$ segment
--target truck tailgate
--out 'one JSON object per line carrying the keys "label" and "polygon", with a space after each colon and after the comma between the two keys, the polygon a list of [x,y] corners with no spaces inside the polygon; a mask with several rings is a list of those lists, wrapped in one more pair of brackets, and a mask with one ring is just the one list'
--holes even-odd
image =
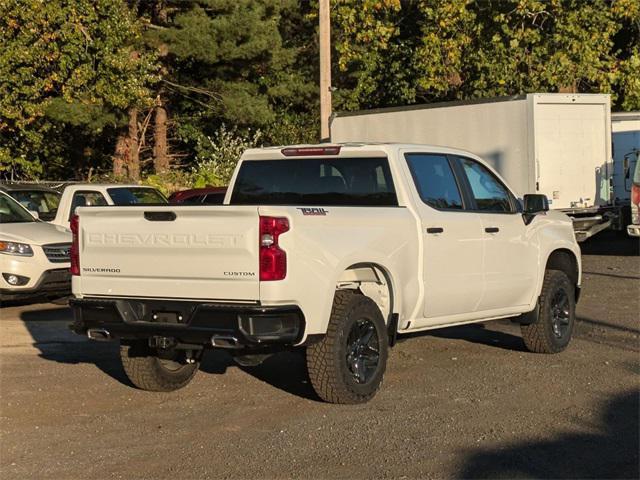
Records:
{"label": "truck tailgate", "polygon": [[80,274],[74,281],[74,294],[88,296],[98,295],[241,301],[257,301],[259,297],[258,250],[258,213],[256,207],[214,206],[169,206],[94,207],[78,209],[79,216]]}

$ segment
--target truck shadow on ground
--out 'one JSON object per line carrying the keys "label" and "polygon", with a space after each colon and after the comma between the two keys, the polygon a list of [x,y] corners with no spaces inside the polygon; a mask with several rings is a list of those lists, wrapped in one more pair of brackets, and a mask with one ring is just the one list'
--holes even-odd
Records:
{"label": "truck shadow on ground", "polygon": [[68,326],[72,321],[72,315],[69,308],[44,308],[39,310],[34,310],[21,312],[20,316],[33,341],[32,346],[39,350],[39,356],[44,359],[65,364],[80,364],[85,363],[95,365],[99,370],[125,385],[132,386],[119,361],[119,345],[114,342],[94,342],[77,335],[69,330]]}
{"label": "truck shadow on ground", "polygon": [[310,400],[321,401],[310,384],[305,357],[302,349],[297,351],[276,353],[269,357],[259,365],[250,367],[238,366],[227,352],[211,350],[206,352],[201,365],[200,370],[207,373],[220,374],[225,373],[227,368],[238,368],[247,374],[282,391]]}
{"label": "truck shadow on ground", "polygon": [[[72,321],[71,311],[67,308],[44,308],[36,310],[24,311],[19,314],[31,338],[31,345],[39,350],[39,357],[48,360],[64,364],[74,365],[86,363],[95,365],[98,369],[120,383],[135,388],[124,372],[119,357],[119,346],[117,342],[101,342],[91,341],[75,334],[67,328]],[[299,352],[285,352],[273,355],[264,361],[261,365],[253,367],[239,367],[227,352],[218,350],[209,350],[205,352],[200,369],[203,373],[221,375],[231,368],[238,368],[257,379],[294,395],[313,400],[319,400],[309,382],[304,356]]]}
{"label": "truck shadow on ground", "polygon": [[601,409],[601,415],[595,426],[588,420],[575,419],[577,426],[583,429],[596,430],[592,433],[580,433],[575,431],[560,433],[547,440],[522,442],[469,452],[465,452],[466,457],[463,466],[456,476],[462,478],[567,478],[636,479],[640,477],[639,434],[640,391],[635,388],[612,398]]}
{"label": "truck shadow on ground", "polygon": [[640,255],[640,239],[627,236],[625,232],[608,231],[604,231],[585,241],[580,244],[582,255],[626,256],[636,256]]}
{"label": "truck shadow on ground", "polygon": [[[98,369],[120,383],[133,387],[123,370],[119,358],[119,347],[117,342],[98,342],[90,341],[73,333],[66,328],[71,321],[70,309],[60,308],[50,308],[22,312],[20,316],[33,340],[32,345],[38,349],[40,358],[71,365],[85,363],[95,365]],[[205,374],[224,375],[229,368],[238,368],[247,374],[267,384],[296,396],[315,401],[320,401],[309,381],[303,348],[297,351],[274,354],[259,365],[252,367],[242,367],[236,364],[227,351],[207,350],[199,369]],[[474,324],[402,335],[398,338],[400,342],[414,338],[431,337],[464,341],[517,352],[527,352],[521,336],[490,328],[492,323],[502,328],[512,326],[508,319],[485,324]],[[576,336],[588,340],[588,327],[594,326],[624,333],[640,333],[638,330],[619,326],[585,317],[578,325]]]}
{"label": "truck shadow on ground", "polygon": [[420,337],[432,337],[466,341],[472,343],[480,344],[502,349],[522,352],[527,351],[523,341],[520,336],[489,328],[484,324],[480,323],[454,327],[445,328],[416,333],[404,334],[398,337],[398,342]]}

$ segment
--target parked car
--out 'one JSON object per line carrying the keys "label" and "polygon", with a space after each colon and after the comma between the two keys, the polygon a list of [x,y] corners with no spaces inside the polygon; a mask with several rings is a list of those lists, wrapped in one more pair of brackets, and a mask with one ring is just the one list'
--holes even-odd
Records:
{"label": "parked car", "polygon": [[[631,199],[630,203],[631,211],[631,223],[627,228],[628,234],[633,237],[640,237],[640,158],[640,152],[635,153],[636,160],[633,166],[633,171],[629,170],[629,176],[632,182],[631,189]],[[630,165],[629,169],[631,169]]]}
{"label": "parked car", "polygon": [[71,288],[70,264],[71,234],[63,228],[35,219],[29,211],[6,193],[0,191],[0,274],[0,300],[8,300],[36,296],[60,297],[70,294]]}
{"label": "parked car", "polygon": [[256,364],[275,351],[304,347],[312,386],[323,400],[340,403],[361,403],[373,397],[381,384],[390,348],[399,334],[511,317],[520,324],[526,347],[533,352],[554,353],[564,350],[571,340],[581,279],[580,251],[569,216],[549,209],[545,195],[524,195],[522,206],[503,179],[477,156],[457,149],[424,145],[382,144],[327,145],[248,149],[238,163],[227,206],[204,208],[185,205],[79,208],[72,223],[73,245],[72,255],[74,330],[95,340],[120,340],[122,365],[132,383],[145,390],[168,391],[183,387],[195,376],[205,348],[227,349],[242,365]]}
{"label": "parked car", "polygon": [[61,197],[60,193],[52,189],[45,186],[34,184],[27,184],[12,183],[8,184],[0,184],[0,191],[4,192],[12,197],[16,200],[28,210],[37,213],[39,219],[46,221],[51,221],[55,218]]}
{"label": "parked car", "polygon": [[185,203],[186,204],[196,204],[219,205],[223,204],[227,189],[227,187],[204,187],[174,192],[169,198],[169,202],[173,204]]}
{"label": "parked car", "polygon": [[138,185],[100,184],[71,184],[64,188],[55,217],[51,223],[68,228],[70,220],[76,208],[80,206],[95,206],[116,205],[121,206],[138,204],[143,205],[164,204],[168,202],[165,196],[155,188]]}

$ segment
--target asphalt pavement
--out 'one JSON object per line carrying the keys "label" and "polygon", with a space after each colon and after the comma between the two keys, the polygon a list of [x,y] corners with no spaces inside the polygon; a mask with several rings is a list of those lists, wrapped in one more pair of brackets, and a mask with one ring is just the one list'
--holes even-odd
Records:
{"label": "asphalt pavement", "polygon": [[372,402],[357,406],[329,405],[318,400],[309,384],[302,354],[286,353],[273,356],[259,367],[238,367],[222,352],[209,352],[192,384],[174,393],[150,393],[133,388],[121,369],[115,344],[91,342],[66,330],[71,314],[65,306],[50,304],[18,304],[0,309],[0,472],[2,479],[217,478],[639,478],[640,344],[640,260],[637,242],[614,234],[605,234],[583,245],[583,294],[577,310],[580,321],[570,348],[558,355],[531,354],[525,350],[517,325],[503,321],[447,329],[405,337],[392,349],[383,388]]}

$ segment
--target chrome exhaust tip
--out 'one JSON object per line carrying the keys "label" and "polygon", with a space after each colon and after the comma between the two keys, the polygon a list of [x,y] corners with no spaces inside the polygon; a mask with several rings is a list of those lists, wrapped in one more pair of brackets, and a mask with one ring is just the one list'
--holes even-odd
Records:
{"label": "chrome exhaust tip", "polygon": [[234,349],[235,348],[240,348],[239,342],[237,338],[232,336],[215,335],[211,337],[211,343],[213,347]]}
{"label": "chrome exhaust tip", "polygon": [[92,340],[99,341],[108,341],[112,339],[111,335],[108,330],[102,329],[88,329],[87,332],[87,337]]}

